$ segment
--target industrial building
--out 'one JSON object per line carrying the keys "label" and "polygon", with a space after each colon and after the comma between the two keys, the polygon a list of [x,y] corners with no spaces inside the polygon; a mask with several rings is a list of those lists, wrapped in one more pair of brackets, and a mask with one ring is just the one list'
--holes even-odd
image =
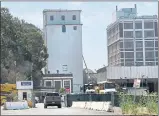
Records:
{"label": "industrial building", "polygon": [[137,8],[136,4],[134,8],[123,8],[119,10],[116,6],[116,12],[114,13],[114,17],[115,21],[107,27],[107,37],[108,57],[108,65],[111,66],[154,66],[158,65],[158,22],[157,15],[147,16],[137,16]]}
{"label": "industrial building", "polygon": [[45,45],[47,46],[49,57],[47,61],[47,65],[45,69],[45,74],[49,73],[52,74],[58,73],[59,74],[70,74],[70,72],[73,76],[73,87],[72,89],[74,93],[79,92],[80,92],[80,88],[83,84],[83,70],[82,51],[82,31],[81,14],[81,10],[44,10],[43,13],[43,26]]}
{"label": "industrial building", "polygon": [[137,13],[137,8],[136,3],[134,7],[135,8],[123,8],[119,10],[117,6],[116,5],[116,10],[114,14],[114,22],[111,24],[107,26],[107,37],[108,59],[108,65],[106,68],[106,79],[109,80],[113,81],[117,83],[122,86],[131,87],[133,87],[134,80],[138,78],[139,79],[141,80],[141,87],[148,87],[149,91],[152,92],[158,92],[158,20],[157,15],[147,16],[138,16]]}

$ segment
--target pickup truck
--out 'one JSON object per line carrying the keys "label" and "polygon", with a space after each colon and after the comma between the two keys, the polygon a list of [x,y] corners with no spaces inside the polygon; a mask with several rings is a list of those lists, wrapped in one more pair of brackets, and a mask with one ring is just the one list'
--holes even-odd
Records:
{"label": "pickup truck", "polygon": [[61,108],[62,107],[61,102],[61,95],[60,97],[59,93],[55,92],[50,92],[52,93],[46,93],[44,100],[44,108],[47,108],[47,106],[58,106],[56,107]]}

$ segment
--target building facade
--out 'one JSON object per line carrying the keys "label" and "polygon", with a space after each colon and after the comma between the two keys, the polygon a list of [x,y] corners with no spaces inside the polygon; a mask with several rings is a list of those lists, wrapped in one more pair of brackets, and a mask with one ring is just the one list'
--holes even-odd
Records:
{"label": "building facade", "polygon": [[111,24],[107,27],[107,37],[108,57],[108,65],[111,66],[153,66],[158,65],[158,22],[157,17],[156,15],[150,16],[137,16],[137,8],[135,4],[135,8],[124,8],[118,11],[117,7],[116,10],[116,17],[115,15],[116,21]]}
{"label": "building facade", "polygon": [[41,86],[45,88],[50,88],[48,87],[53,88],[54,88],[54,89],[55,92],[59,92],[60,89],[63,88],[66,90],[67,90],[68,93],[72,93],[73,92],[72,90],[73,86],[72,82],[73,84],[73,75],[71,74],[46,74],[42,77],[44,78],[41,80]]}
{"label": "building facade", "polygon": [[47,46],[49,57],[47,62],[47,66],[45,69],[46,74],[48,71],[52,74],[56,73],[63,74],[73,73],[73,92],[80,92],[80,88],[83,84],[83,70],[82,51],[82,26],[80,18],[81,11],[79,10],[44,10],[43,13],[44,38],[46,46]]}

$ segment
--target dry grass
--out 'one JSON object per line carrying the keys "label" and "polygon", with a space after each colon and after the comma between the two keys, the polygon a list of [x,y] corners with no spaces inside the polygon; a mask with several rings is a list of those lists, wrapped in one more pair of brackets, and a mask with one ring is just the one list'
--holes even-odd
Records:
{"label": "dry grass", "polygon": [[120,106],[122,110],[123,115],[124,114],[131,115],[157,115],[158,113],[158,106],[157,101],[156,103],[158,97],[156,93],[150,94],[149,95],[145,97],[143,96],[139,97],[139,101],[138,102],[134,102],[134,97],[129,95],[127,95],[123,93],[121,93],[120,96],[120,102],[121,100]]}

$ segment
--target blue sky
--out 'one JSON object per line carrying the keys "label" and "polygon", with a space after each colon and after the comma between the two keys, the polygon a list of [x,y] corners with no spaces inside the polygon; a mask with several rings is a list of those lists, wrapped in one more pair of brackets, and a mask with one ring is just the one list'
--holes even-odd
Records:
{"label": "blue sky", "polygon": [[42,13],[43,9],[59,9],[82,10],[81,16],[81,20],[83,24],[82,38],[83,44],[83,54],[85,58],[87,65],[88,68],[94,70],[103,67],[103,65],[107,65],[107,41],[106,28],[111,22],[112,24],[112,14],[115,10],[117,4],[118,8],[118,9],[123,8],[129,8],[134,7],[134,4],[137,4],[137,9],[138,15],[158,15],[158,3],[156,2],[105,2],[2,2],[2,7],[8,7],[12,15],[24,20],[37,26],[42,29],[43,27],[43,15]]}

